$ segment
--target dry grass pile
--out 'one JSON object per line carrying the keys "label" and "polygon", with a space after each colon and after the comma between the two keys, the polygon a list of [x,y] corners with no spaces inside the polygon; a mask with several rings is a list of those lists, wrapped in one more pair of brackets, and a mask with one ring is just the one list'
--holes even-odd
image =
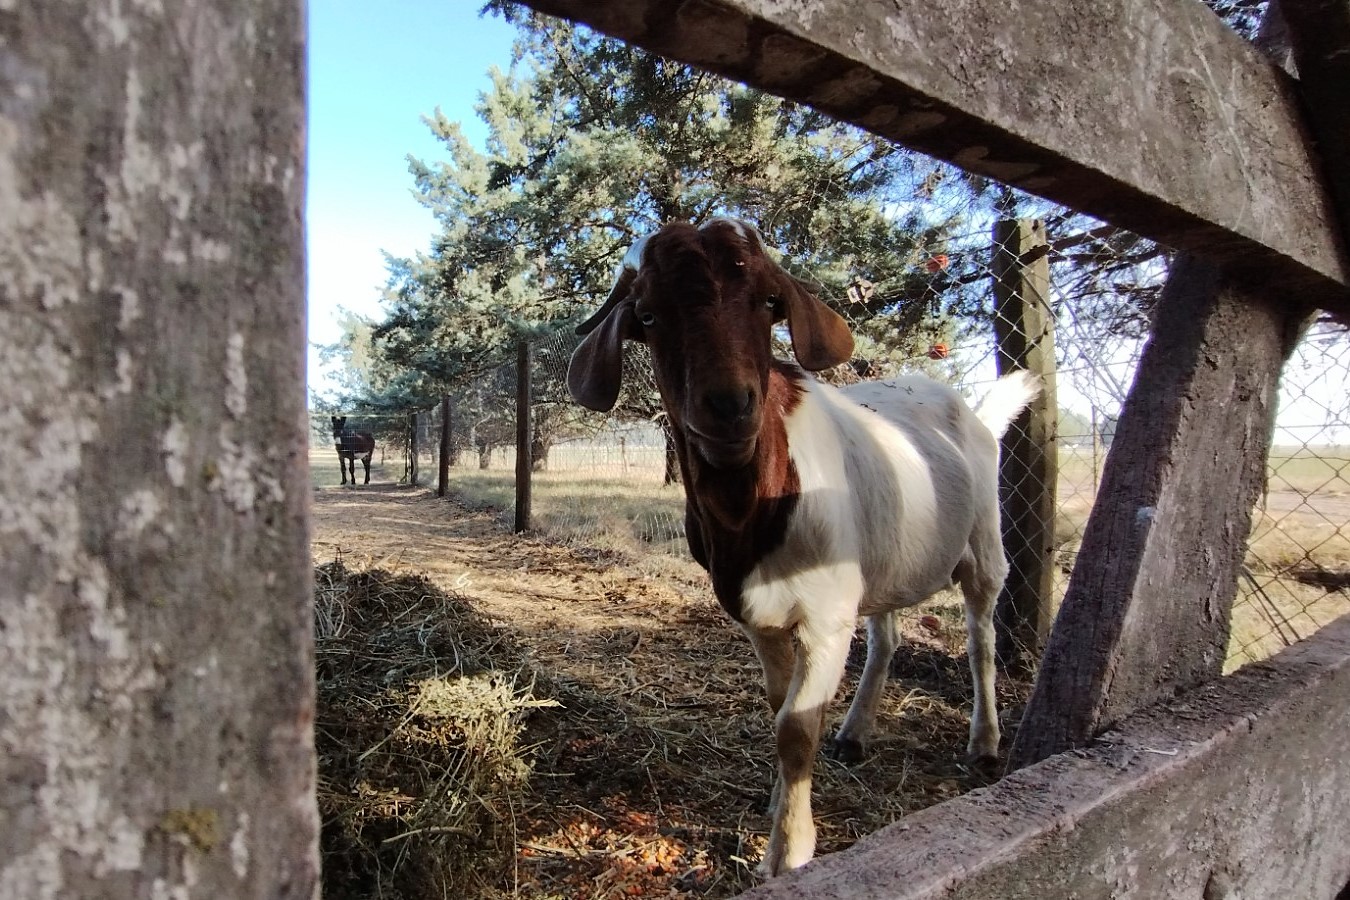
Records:
{"label": "dry grass pile", "polygon": [[537,699],[519,676],[519,656],[460,599],[444,593],[419,576],[395,575],[379,570],[352,572],[338,561],[316,569],[317,744],[320,771],[319,800],[323,824],[324,893],[326,897],[466,897],[478,895],[510,869],[516,845],[510,826],[528,783],[530,769],[520,742],[525,714],[550,702]]}
{"label": "dry grass pile", "polygon": [[[766,812],[773,774],[772,732],[756,661],[745,640],[715,606],[647,596],[642,580],[587,603],[609,609],[610,627],[584,628],[582,610],[572,610],[573,624],[543,631],[513,631],[514,622],[488,623],[461,597],[440,591],[422,577],[351,571],[336,563],[318,568],[319,745],[325,898],[531,898],[726,898],[750,887],[769,824]],[[897,654],[873,752],[857,767],[822,759],[816,766],[816,811],[820,852],[832,852],[910,812],[992,781],[996,775],[962,765],[970,695],[956,610],[909,621],[908,647]],[[1011,707],[1025,698],[1026,685],[1000,684],[1002,703]],[[860,642],[849,664],[854,679],[863,659]]]}

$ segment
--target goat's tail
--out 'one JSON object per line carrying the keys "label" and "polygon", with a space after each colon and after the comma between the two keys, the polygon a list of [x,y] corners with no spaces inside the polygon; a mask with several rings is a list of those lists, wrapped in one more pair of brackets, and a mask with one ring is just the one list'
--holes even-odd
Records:
{"label": "goat's tail", "polygon": [[1039,377],[1030,371],[1020,370],[1001,377],[973,408],[978,417],[997,438],[1001,437],[1011,423],[1025,407],[1041,393],[1042,383]]}

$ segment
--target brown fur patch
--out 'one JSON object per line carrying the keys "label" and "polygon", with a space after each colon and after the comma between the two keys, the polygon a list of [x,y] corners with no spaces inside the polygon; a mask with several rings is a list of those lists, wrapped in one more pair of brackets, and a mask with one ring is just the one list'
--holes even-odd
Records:
{"label": "brown fur patch", "polygon": [[755,457],[745,468],[731,471],[713,469],[690,453],[682,438],[676,441],[684,472],[687,493],[686,534],[694,558],[709,571],[718,601],[736,621],[741,621],[743,581],[763,557],[783,544],[788,521],[799,499],[800,479],[789,457],[785,420],[801,401],[803,373],[793,365],[775,361],[770,370],[763,422]]}

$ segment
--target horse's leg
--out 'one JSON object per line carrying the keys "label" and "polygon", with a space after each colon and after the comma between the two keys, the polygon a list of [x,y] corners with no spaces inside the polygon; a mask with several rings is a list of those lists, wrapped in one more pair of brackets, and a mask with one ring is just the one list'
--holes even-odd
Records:
{"label": "horse's leg", "polygon": [[[368,485],[370,480],[371,453],[368,453],[362,457],[365,476],[364,479],[364,484]],[[355,482],[354,467],[354,460],[352,477],[353,483]]]}
{"label": "horse's leg", "polygon": [[346,486],[347,482],[347,462],[343,453],[338,452],[340,470],[342,479],[341,484]]}

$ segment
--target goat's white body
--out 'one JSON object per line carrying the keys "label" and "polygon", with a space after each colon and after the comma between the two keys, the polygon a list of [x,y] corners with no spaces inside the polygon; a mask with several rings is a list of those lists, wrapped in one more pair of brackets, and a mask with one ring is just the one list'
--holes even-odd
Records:
{"label": "goat's white body", "polygon": [[[976,520],[997,522],[997,441],[989,426],[949,387],[921,376],[909,376],[895,381],[863,383],[842,391],[806,378],[800,404],[785,418],[790,455],[800,478],[800,497],[782,546],[761,561],[746,580],[743,591],[743,621],[751,628],[787,628],[821,617],[824,607],[851,623],[856,615],[868,615],[916,605],[952,583],[953,573],[966,552]],[[858,582],[859,597],[846,597],[845,585]],[[823,581],[829,587],[824,598],[817,586]],[[1007,418],[993,423],[1001,433]]]}
{"label": "goat's white body", "polygon": [[869,655],[855,698],[835,740],[860,748],[872,726],[896,637],[894,611],[921,602],[958,579],[965,594],[971,665],[977,691],[968,751],[977,756],[996,756],[999,732],[993,698],[993,605],[1008,570],[1000,538],[997,490],[998,436],[1038,390],[1033,378],[1018,376],[1001,380],[977,413],[950,387],[919,375],[887,382],[859,384],[842,391],[807,378],[798,404],[784,416],[789,456],[800,478],[800,497],[788,521],[784,541],[754,567],[742,585],[742,623],[764,665],[769,698],[778,716],[780,778],[775,793],[775,823],[765,861],[766,872],[776,873],[805,863],[814,852],[809,766],[786,762],[784,748],[796,739],[811,744],[840,681],[858,614],[868,617]]}

